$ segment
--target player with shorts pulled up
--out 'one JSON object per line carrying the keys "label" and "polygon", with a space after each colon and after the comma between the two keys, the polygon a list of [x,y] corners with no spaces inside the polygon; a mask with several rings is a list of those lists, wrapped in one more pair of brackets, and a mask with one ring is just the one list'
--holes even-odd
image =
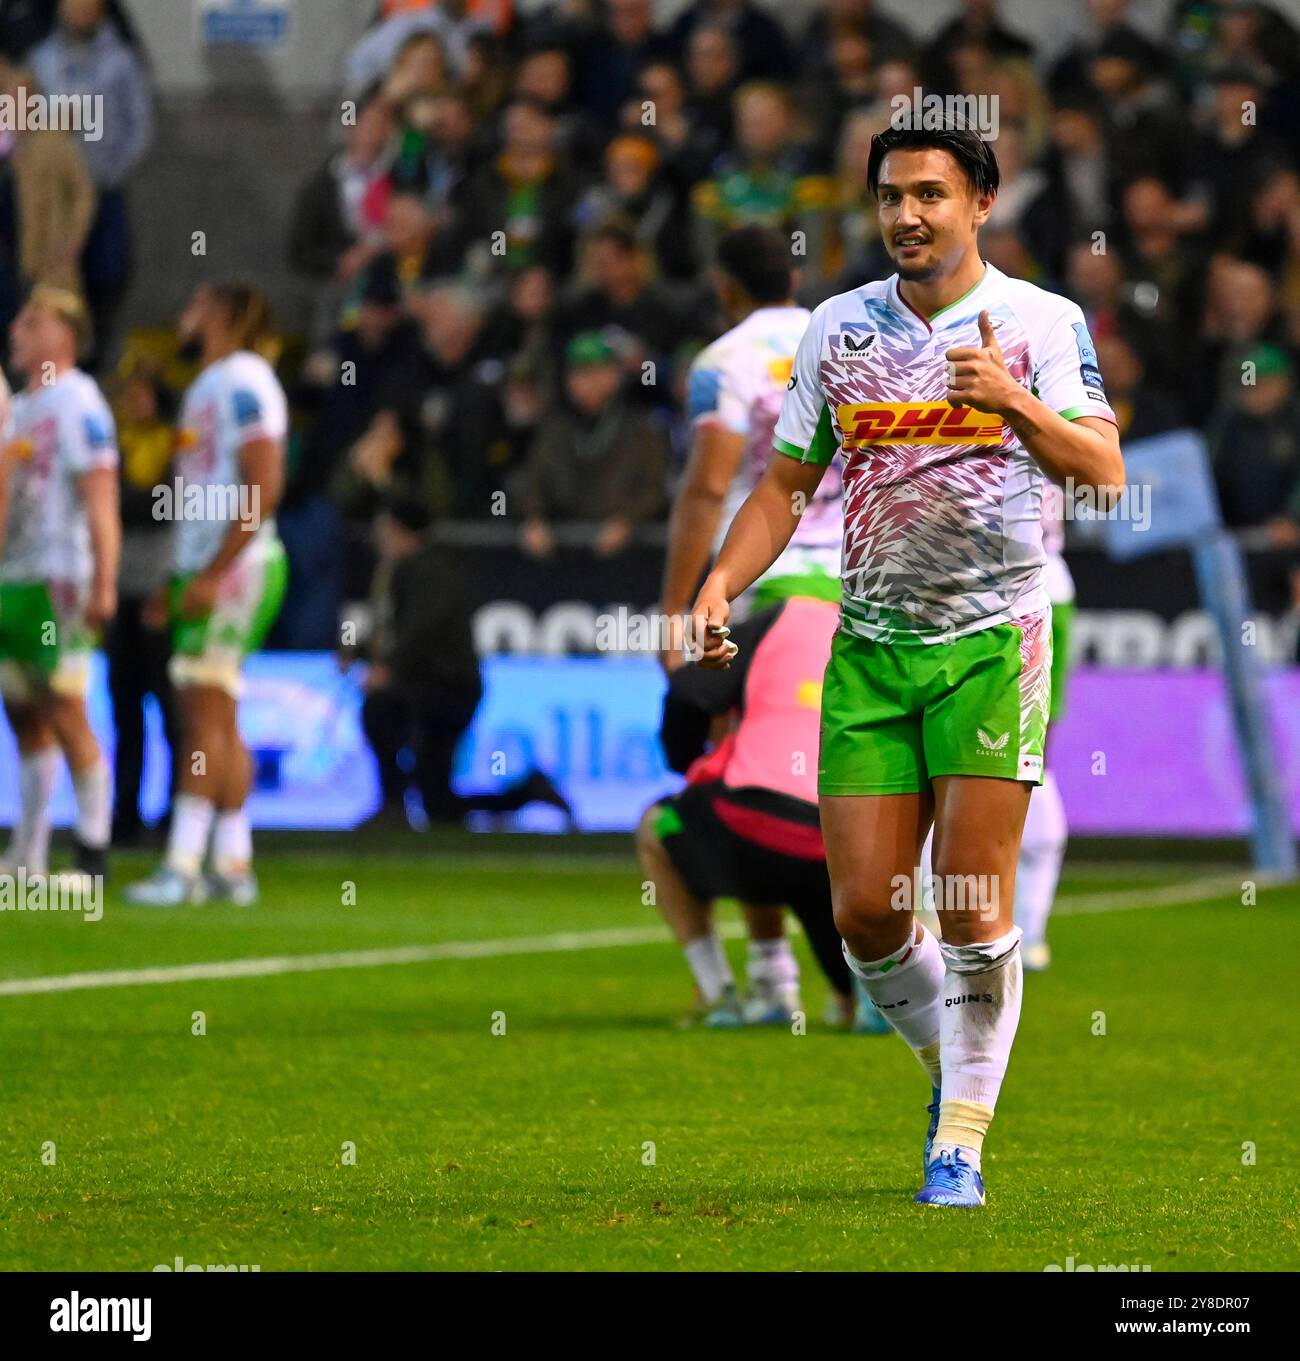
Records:
{"label": "player with shorts pulled up", "polygon": [[[127,900],[143,905],[172,906],[221,897],[245,906],[257,900],[257,884],[252,872],[252,838],[245,807],[252,781],[252,761],[238,730],[238,705],[243,660],[260,646],[280,610],[287,581],[287,562],[273,519],[283,489],[287,400],[272,367],[257,350],[270,341],[270,313],[262,294],[247,284],[233,283],[200,286],[179,321],[182,346],[200,358],[203,367],[183,399],[175,471],[173,576],[165,597],[154,602],[152,613],[171,622],[173,650],[170,673],[177,690],[183,735],[183,757],[164,862],[151,877],[127,888]],[[211,874],[202,874],[211,841]]]}
{"label": "player with shorts pulled up", "polygon": [[105,875],[111,823],[111,778],[87,715],[85,701],[96,634],[114,615],[120,538],[116,431],[110,410],[96,382],[76,366],[77,355],[89,338],[88,316],[82,299],[67,290],[37,286],[11,326],[11,361],[26,383],[13,398],[0,473],[7,502],[0,561],[0,687],[19,748],[21,814],[3,862],[3,872],[47,873],[50,835],[49,807],[61,752],[68,762],[76,798],[75,869],[83,875]]}
{"label": "player with shorts pulled up", "polygon": [[[705,667],[727,667],[736,653],[726,632],[731,603],[777,558],[837,450],[846,460],[842,616],[823,683],[818,789],[836,916],[849,964],[926,1070],[933,1087],[920,1204],[969,1207],[985,1203],[980,1157],[1018,1025],[1023,978],[1013,911],[1016,862],[1030,791],[1041,780],[1051,666],[1050,619],[1041,523],[1043,477],[1116,496],[1125,479],[1117,429],[1079,307],[983,262],[977,238],[997,196],[998,168],[992,149],[973,130],[951,127],[890,129],[874,138],[866,173],[895,275],[829,299],[818,307],[801,343],[774,440],[780,454],[738,513],[692,611]],[[920,848],[932,821],[941,942],[918,924],[906,886],[916,884]]]}

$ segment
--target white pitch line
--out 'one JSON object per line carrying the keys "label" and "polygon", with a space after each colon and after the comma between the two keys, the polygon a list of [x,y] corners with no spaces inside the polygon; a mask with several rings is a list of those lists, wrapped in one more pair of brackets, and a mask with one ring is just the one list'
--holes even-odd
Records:
{"label": "white pitch line", "polygon": [[[263,977],[297,973],[564,952],[669,943],[670,936],[664,928],[651,926],[423,945],[307,955],[287,955],[125,970],[97,971],[0,981],[0,996],[20,996],[143,985]],[[1063,915],[1164,907],[1207,900],[1239,889],[1251,876],[1246,871],[1242,875],[1220,876],[1154,889],[1063,897],[1055,911]],[[719,923],[719,934],[728,939],[745,935],[742,921]],[[1262,889],[1273,881],[1259,874],[1253,880]]]}
{"label": "white pitch line", "polygon": [[1288,881],[1280,877],[1243,869],[1240,873],[1215,875],[1187,882],[1149,888],[1136,888],[1119,892],[1060,895],[1053,909],[1053,916],[1154,908],[1195,903],[1230,894],[1240,895],[1245,885],[1252,882],[1259,891]]}
{"label": "white pitch line", "polygon": [[[88,972],[0,981],[0,996],[17,996],[142,985],[274,976],[285,974],[519,955],[539,954],[666,943],[672,938],[664,927],[647,927],[559,933],[547,936],[506,938],[307,955],[263,957],[124,970]],[[729,938],[743,935],[743,923],[722,923],[720,934]]]}

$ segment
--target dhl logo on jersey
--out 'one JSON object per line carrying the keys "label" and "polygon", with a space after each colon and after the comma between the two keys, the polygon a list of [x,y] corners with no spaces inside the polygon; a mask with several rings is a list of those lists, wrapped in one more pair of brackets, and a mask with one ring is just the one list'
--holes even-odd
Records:
{"label": "dhl logo on jersey", "polygon": [[7,446],[8,451],[14,458],[26,461],[30,460],[33,456],[35,448],[34,441],[28,436],[24,435],[12,439]]}
{"label": "dhl logo on jersey", "polygon": [[847,404],[837,407],[836,414],[846,450],[874,444],[1000,444],[1003,436],[1003,422],[1001,417],[966,407],[954,408],[945,401],[940,402]]}

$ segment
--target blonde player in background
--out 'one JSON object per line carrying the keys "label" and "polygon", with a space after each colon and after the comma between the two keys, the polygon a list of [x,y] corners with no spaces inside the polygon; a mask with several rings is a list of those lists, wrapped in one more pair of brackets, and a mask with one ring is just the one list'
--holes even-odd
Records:
{"label": "blonde player in background", "polygon": [[68,763],[77,803],[75,870],[84,875],[105,875],[111,822],[111,782],[108,767],[88,720],[85,701],[96,634],[115,614],[117,569],[120,546],[116,433],[110,409],[95,381],[76,366],[78,352],[89,339],[88,314],[79,296],[64,290],[38,285],[10,327],[12,364],[25,380],[23,390],[13,397],[0,473],[5,511],[0,578],[0,688],[19,749],[21,815],[2,863],[4,873],[47,874],[50,836],[50,801],[61,751]]}
{"label": "blonde player in background", "polygon": [[[172,507],[176,519],[173,576],[166,598],[154,601],[153,617],[166,616],[172,628],[171,676],[178,693],[183,735],[181,774],[164,862],[151,877],[127,888],[127,900],[141,905],[172,906],[221,897],[245,906],[256,901],[251,832],[245,808],[252,781],[252,760],[238,732],[238,703],[243,659],[260,646],[281,608],[287,579],[286,559],[273,519],[283,488],[288,402],[271,366],[257,350],[270,344],[270,309],[258,290],[241,282],[200,286],[179,321],[182,352],[197,352],[203,367],[183,399]],[[202,873],[211,842],[212,873]]]}

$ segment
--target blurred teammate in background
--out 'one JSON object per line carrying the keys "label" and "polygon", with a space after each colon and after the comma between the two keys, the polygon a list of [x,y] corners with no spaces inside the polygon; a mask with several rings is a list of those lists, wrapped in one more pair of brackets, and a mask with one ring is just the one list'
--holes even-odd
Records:
{"label": "blurred teammate in background", "polygon": [[47,873],[50,832],[49,806],[61,750],[69,766],[77,802],[75,869],[81,874],[105,875],[112,803],[109,770],[88,720],[85,701],[96,634],[115,614],[120,533],[116,436],[111,412],[95,381],[77,367],[77,355],[89,339],[88,315],[78,294],[38,285],[14,321],[10,338],[13,367],[26,379],[24,389],[14,397],[0,479],[7,483],[7,507],[0,574],[0,686],[19,747],[21,815],[3,864],[4,872]]}
{"label": "blurred teammate in background", "polygon": [[[686,665],[673,670],[664,703],[661,737],[669,767],[688,776],[685,790],[648,808],[637,830],[637,846],[644,874],[655,885],[655,902],[686,955],[709,1026],[723,1029],[748,1024],[789,1024],[799,1007],[797,971],[793,979],[754,967],[766,961],[752,935],[749,974],[754,997],[742,1002],[713,922],[713,901],[723,896],[740,899],[751,913],[773,913],[779,928],[782,906],[790,906],[800,921],[838,1003],[839,1019],[848,1019],[853,1009],[853,982],[836,930],[817,805],[816,760],[822,676],[839,616],[836,603],[796,596],[764,609],[735,628],[738,662],[722,672]],[[705,756],[712,719],[735,711],[735,727]]]}
{"label": "blurred teammate in background", "polygon": [[[127,900],[143,905],[172,906],[217,897],[246,906],[256,901],[251,832],[245,808],[252,781],[252,761],[238,730],[241,663],[261,644],[281,608],[288,569],[273,517],[282,493],[288,420],[286,396],[271,366],[258,350],[271,344],[270,308],[257,288],[239,282],[200,286],[179,320],[182,353],[199,357],[202,370],[185,395],[181,413],[171,511],[176,522],[171,586],[154,598],[151,619],[165,612],[172,629],[171,678],[178,691],[183,739],[179,783],[164,862],[151,877],[126,889]],[[211,842],[211,875],[202,873]]]}
{"label": "blurred teammate in background", "polygon": [[[747,226],[730,230],[719,240],[713,283],[729,329],[695,358],[688,377],[687,412],[692,435],[688,463],[671,511],[660,611],[673,620],[683,616],[733,516],[762,475],[772,456],[772,437],[797,348],[811,314],[792,299],[795,284],[789,240],[775,229]],[[738,617],[796,593],[838,602],[842,521],[838,467],[822,484],[781,557],[737,603]],[[799,1009],[799,967],[783,931],[781,908],[741,902],[749,934],[749,985],[758,1009],[747,1013],[763,1020]],[[670,677],[684,661],[680,637],[660,655]],[[709,919],[709,949],[722,956]],[[727,720],[721,712],[714,736],[721,736]]]}
{"label": "blurred teammate in background", "polygon": [[1064,805],[1050,763],[1050,727],[1063,715],[1071,654],[1071,638],[1075,604],[1075,583],[1063,556],[1064,540],[1063,524],[1064,496],[1061,488],[1049,482],[1044,487],[1042,524],[1046,569],[1046,585],[1052,608],[1052,651],[1051,682],[1043,782],[1032,790],[1021,841],[1014,896],[1014,918],[1022,931],[1021,952],[1024,970],[1035,973],[1049,968],[1051,957],[1046,935],[1047,920],[1052,909],[1068,839],[1068,827]]}

